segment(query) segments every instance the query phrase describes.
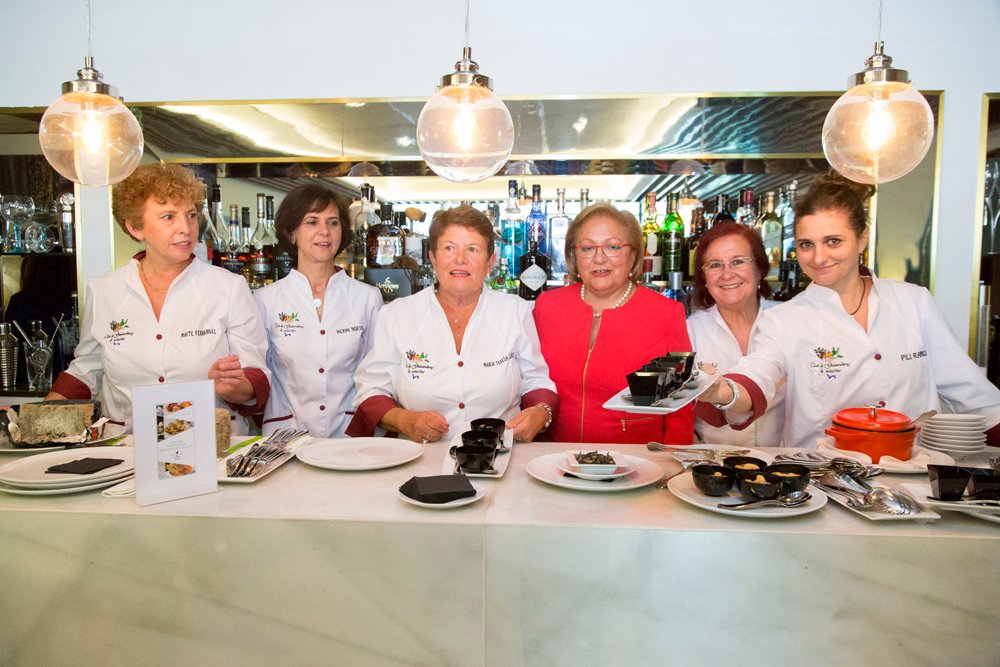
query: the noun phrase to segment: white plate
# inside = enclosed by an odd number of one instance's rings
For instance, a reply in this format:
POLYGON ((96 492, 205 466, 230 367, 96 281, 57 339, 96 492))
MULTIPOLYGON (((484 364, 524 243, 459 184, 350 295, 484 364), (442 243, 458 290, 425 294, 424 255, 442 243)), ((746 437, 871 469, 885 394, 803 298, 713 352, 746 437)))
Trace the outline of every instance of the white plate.
POLYGON ((69 479, 65 481, 44 483, 38 482, 26 482, 22 483, 6 482, 0 482, 3 486, 13 487, 21 489, 69 489, 80 486, 90 486, 96 482, 110 481, 117 483, 133 476, 135 471, 131 469, 109 478, 91 479, 91 475, 74 475, 75 479, 69 479))
POLYGON ((484 489, 473 486, 476 490, 475 496, 466 497, 444 503, 425 503, 414 499, 407 496, 400 491, 398 493, 399 497, 407 503, 420 507, 431 509, 451 509, 471 504, 483 498, 486 494, 484 489))
POLYGON ((904 488, 912 495, 920 499, 920 503, 945 511, 952 511, 956 512, 989 522, 1000 523, 1000 507, 984 508, 960 507, 946 501, 934 501, 927 498, 930 493, 930 487, 929 482, 915 484, 903 484, 904 488))
POLYGON ((620 452, 612 452, 615 456, 616 462, 621 461, 621 464, 617 466, 609 473, 592 473, 581 470, 579 465, 576 460, 575 455, 577 451, 565 452, 565 460, 558 464, 560 470, 564 473, 568 473, 585 480, 597 480, 612 479, 624 476, 632 472, 634 468, 624 457, 620 452))
POLYGON ((942 414, 940 413, 928 419, 925 423, 937 424, 938 423, 944 423, 963 424, 967 425, 980 423, 985 425, 985 416, 974 414, 942 414))
POLYGON ((921 432, 959 433, 957 434, 984 434, 984 430, 985 424, 970 425, 958 424, 933 424, 923 423, 921 432))
POLYGON ((105 446, 70 449, 46 453, 20 459, 0 467, 0 481, 22 486, 31 485, 37 487, 64 483, 68 481, 81 479, 81 476, 67 473, 46 473, 45 470, 52 466, 70 462, 80 458, 120 458, 124 462, 84 477, 93 482, 120 477, 123 472, 134 470, 132 448, 105 446))
MULTIPOLYGON (((683 464, 687 464, 695 460, 696 455, 685 453, 688 450, 714 450, 722 452, 726 451, 743 450, 748 450, 747 454, 740 454, 740 456, 744 456, 761 459, 768 464, 773 463, 774 455, 755 449, 736 445, 714 444, 694 444, 696 445, 678 446, 676 451, 671 452, 668 448, 660 451, 669 452, 675 459, 683 464)), ((723 462, 720 457, 719 464, 723 462)))
POLYGON ((566 476, 560 468, 560 464, 565 464, 565 452, 558 452, 537 457, 527 463, 526 469, 529 475, 542 482, 562 488, 598 492, 614 492, 640 488, 655 483, 663 476, 663 470, 658 464, 643 458, 625 455, 626 462, 636 468, 626 475, 607 481, 595 481, 566 476))
POLYGON ((0 491, 13 495, 58 495, 76 493, 106 488, 120 483, 125 480, 119 478, 114 479, 103 480, 80 486, 76 486, 68 488, 24 488, 0 483, 0 491))
POLYGON ((932 434, 920 434, 921 441, 931 441, 940 444, 951 444, 959 446, 972 447, 984 444, 986 440, 985 435, 971 436, 973 437, 965 436, 942 435, 932 434))
MULTIPOLYGON (((508 447, 509 451, 497 454, 494 459, 493 466, 495 473, 463 473, 470 477, 476 477, 485 479, 502 477, 507 470, 515 444, 513 438, 513 429, 506 429, 504 435, 504 446, 508 447)), ((440 474, 445 475, 456 474, 455 469, 456 463, 455 459, 451 457, 449 450, 450 446, 454 446, 461 445, 461 436, 460 433, 445 451, 440 474)))
MULTIPOLYGON (((34 454, 46 452, 65 450, 68 445, 58 445, 36 448, 19 448, 13 447, 5 436, 0 436, 0 453, 30 454, 34 454)), ((85 446, 88 447, 96 445, 124 436, 126 433, 125 425, 106 423, 102 436, 98 439, 87 442, 85 446)))
POLYGON ((920 442, 922 446, 929 448, 941 450, 951 450, 969 452, 977 452, 985 449, 985 443, 967 444, 969 443, 955 443, 950 441, 940 440, 933 438, 925 439, 921 438, 920 442))
MULTIPOLYGON (((870 520, 877 521, 914 520, 936 520, 942 518, 924 503, 922 497, 918 495, 910 493, 917 501, 921 511, 917 514, 901 515, 861 511, 848 505, 846 500, 837 494, 832 492, 828 495, 834 502, 858 515, 870 520)), ((810 489, 822 490, 817 488, 814 483, 810 485, 810 489)), ((886 486, 876 484, 875 486, 886 486)))
POLYGON ((360 438, 326 439, 318 437, 299 449, 296 455, 298 459, 304 463, 325 469, 347 471, 363 471, 387 468, 404 464, 420 457, 424 450, 422 445, 405 439, 367 437, 360 438))
POLYGON ((827 502, 827 496, 821 490, 812 488, 808 490, 812 497, 805 503, 799 506, 791 508, 785 508, 773 506, 742 510, 735 510, 718 507, 719 503, 732 503, 745 501, 738 492, 732 490, 728 496, 714 497, 705 495, 695 486, 691 472, 686 472, 671 478, 668 482, 668 488, 674 496, 687 503, 712 512, 734 516, 753 518, 781 518, 801 515, 820 510, 827 502))
POLYGON ((630 390, 627 386, 603 404, 604 408, 628 413, 661 415, 676 412, 690 403, 709 388, 718 376, 702 372, 685 388, 675 393, 672 397, 659 401, 658 405, 644 406, 637 406, 632 403, 630 390))
MULTIPOLYGON (((252 477, 229 477, 226 468, 227 459, 240 456, 246 448, 242 447, 217 462, 217 481, 224 483, 233 483, 242 484, 253 483, 267 476, 295 456, 297 450, 312 439, 308 435, 297 438, 288 444, 286 453, 271 461, 263 471, 252 477)), ((240 436, 231 436, 231 447, 235 445, 250 439, 245 435, 240 436)), ((247 446, 264 442, 265 438, 261 437, 251 442, 247 446)))
MULTIPOLYGON (((877 465, 885 469, 886 473, 911 474, 921 474, 927 471, 926 464, 945 465, 954 465, 954 458, 943 452, 919 446, 913 446, 911 458, 920 456, 922 461, 918 464, 911 461, 891 461, 884 456, 877 465), (928 455, 925 461, 923 455, 928 455)), ((853 451, 836 449, 833 445, 833 438, 825 437, 817 440, 817 452, 828 457, 839 457, 848 458, 862 463, 866 465, 871 465, 871 459, 867 455, 853 451)))

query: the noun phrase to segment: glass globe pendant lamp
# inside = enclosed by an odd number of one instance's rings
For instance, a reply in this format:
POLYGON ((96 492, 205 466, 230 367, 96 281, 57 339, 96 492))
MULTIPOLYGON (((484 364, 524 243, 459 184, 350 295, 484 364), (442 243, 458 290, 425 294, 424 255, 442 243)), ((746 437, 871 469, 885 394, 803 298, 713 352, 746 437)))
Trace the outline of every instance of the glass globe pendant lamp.
POLYGON ((142 130, 135 116, 123 103, 115 87, 103 81, 101 73, 94 68, 92 56, 86 56, 83 69, 77 71, 78 80, 63 83, 61 97, 48 107, 40 123, 39 140, 46 159, 56 171, 71 181, 87 186, 108 186, 122 181, 138 166, 143 152, 144 143, 142 130))
POLYGON ((825 119, 822 137, 824 153, 834 169, 847 178, 857 182, 875 184, 893 181, 912 171, 929 151, 934 135, 934 118, 928 102, 910 83, 907 71, 891 67, 892 59, 883 53, 883 41, 875 43, 875 53, 865 61, 866 69, 848 80, 849 90, 836 101, 825 119))
POLYGON ((471 60, 471 47, 465 46, 461 60, 456 63, 455 72, 442 77, 439 88, 423 107, 417 122, 416 140, 421 155, 433 172, 447 180, 458 183, 475 183, 495 175, 508 159, 513 147, 514 129, 510 113, 503 101, 493 93, 490 78, 479 72, 477 63, 471 60))

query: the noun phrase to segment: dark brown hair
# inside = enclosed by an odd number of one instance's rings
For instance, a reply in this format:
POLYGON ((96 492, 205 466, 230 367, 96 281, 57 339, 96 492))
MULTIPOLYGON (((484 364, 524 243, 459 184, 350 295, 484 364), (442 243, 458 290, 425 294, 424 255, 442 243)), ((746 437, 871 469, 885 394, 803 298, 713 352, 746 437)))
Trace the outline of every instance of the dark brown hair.
POLYGON ((850 226, 859 239, 867 229, 867 216, 865 210, 865 203, 875 192, 874 186, 850 181, 835 171, 831 171, 813 182, 805 194, 796 200, 794 208, 794 217, 796 225, 803 216, 812 215, 825 211, 841 211, 847 214, 850 226))
POLYGON ((336 255, 353 243, 352 225, 349 216, 349 204, 344 197, 329 187, 316 183, 311 183, 296 188, 287 194, 279 206, 275 214, 275 230, 280 246, 287 252, 294 255, 297 251, 292 240, 292 235, 309 213, 321 212, 333 204, 337 209, 341 230, 341 238, 336 255))
POLYGON ((750 255, 760 275, 757 288, 757 296, 765 298, 771 296, 771 289, 765 278, 769 270, 770 266, 761 237, 750 227, 734 222, 722 222, 714 225, 700 237, 693 260, 694 284, 691 300, 693 307, 704 309, 711 307, 716 302, 707 289, 704 269, 705 257, 712 243, 727 236, 737 236, 746 241, 750 249, 750 255))
POLYGON ((439 210, 434 214, 429 231, 429 249, 436 252, 437 244, 445 229, 453 225, 464 227, 481 235, 486 242, 487 258, 492 257, 495 252, 495 235, 494 228, 485 214, 477 209, 466 204, 446 210, 439 210))
POLYGON ((629 278, 634 281, 638 279, 642 272, 644 253, 641 228, 635 216, 627 211, 620 210, 606 203, 598 203, 587 207, 578 214, 571 223, 566 233, 565 248, 565 255, 568 273, 572 282, 576 282, 580 279, 577 270, 575 253, 579 238, 580 228, 589 220, 596 217, 606 217, 612 219, 622 227, 627 245, 634 250, 635 255, 629 278))
POLYGON ((191 200, 196 210, 201 210, 205 197, 205 187, 190 170, 176 164, 155 163, 140 166, 127 178, 112 188, 112 207, 115 220, 127 234, 132 235, 124 224, 129 221, 135 229, 141 231, 143 227, 142 218, 147 200, 151 197, 160 204, 187 199, 191 200))

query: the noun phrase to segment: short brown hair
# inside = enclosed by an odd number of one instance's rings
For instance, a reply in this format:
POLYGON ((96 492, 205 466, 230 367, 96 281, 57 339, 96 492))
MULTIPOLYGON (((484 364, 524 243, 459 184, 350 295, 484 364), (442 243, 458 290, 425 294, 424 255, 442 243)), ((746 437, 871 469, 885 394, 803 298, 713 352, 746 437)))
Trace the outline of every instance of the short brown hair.
POLYGON ((296 188, 287 194, 279 206, 275 214, 275 230, 280 246, 287 252, 294 254, 296 250, 292 240, 293 233, 302 223, 307 214, 322 211, 332 204, 337 208, 341 231, 341 239, 336 254, 338 254, 353 243, 352 225, 349 215, 349 202, 337 192, 327 186, 317 183, 310 183, 296 188))
POLYGON ((851 228, 860 239, 867 229, 867 217, 864 204, 875 192, 874 186, 850 181, 834 170, 812 182, 805 194, 796 201, 794 207, 794 217, 796 225, 802 217, 825 211, 840 211, 846 213, 851 228))
POLYGON ((636 280, 641 276, 644 256, 641 227, 634 215, 627 211, 620 210, 606 203, 596 203, 582 210, 571 223, 567 231, 565 242, 565 254, 567 269, 571 282, 576 282, 580 279, 577 270, 575 253, 581 227, 589 220, 596 217, 606 217, 612 219, 622 227, 627 245, 635 251, 635 257, 630 275, 631 280, 636 280))
POLYGON ((169 202, 190 199, 196 210, 201 210, 205 199, 205 185, 197 179, 192 171, 176 164, 155 163, 140 166, 127 178, 112 188, 112 207, 115 220, 124 231, 131 236, 126 226, 126 221, 130 222, 135 229, 141 230, 143 225, 142 218, 147 200, 151 197, 161 205, 169 202))
POLYGON ((750 255, 760 275, 757 287, 757 296, 764 298, 771 296, 771 288, 766 279, 770 266, 760 235, 749 226, 733 222, 721 222, 714 225, 700 237, 692 262, 694 266, 690 267, 694 272, 691 302, 694 307, 702 309, 709 308, 716 303, 706 287, 706 278, 703 266, 708 248, 716 241, 728 236, 737 236, 746 241, 750 249, 750 255))
POLYGON ((433 217, 429 232, 429 249, 436 252, 437 242, 448 227, 453 226, 459 226, 464 227, 481 235, 485 240, 488 253, 487 257, 492 257, 495 252, 495 232, 493 227, 486 215, 477 209, 466 204, 461 205, 450 209, 437 211, 433 217))

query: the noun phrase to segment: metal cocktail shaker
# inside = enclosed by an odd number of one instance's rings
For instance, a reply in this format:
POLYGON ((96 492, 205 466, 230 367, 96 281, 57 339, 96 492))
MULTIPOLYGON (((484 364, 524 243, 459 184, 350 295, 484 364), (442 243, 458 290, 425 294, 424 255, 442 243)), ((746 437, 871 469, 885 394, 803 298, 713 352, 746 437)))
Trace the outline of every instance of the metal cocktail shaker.
POLYGON ((0 323, 0 384, 4 390, 14 389, 16 382, 16 374, 18 358, 18 341, 11 332, 11 325, 8 323, 0 323))

